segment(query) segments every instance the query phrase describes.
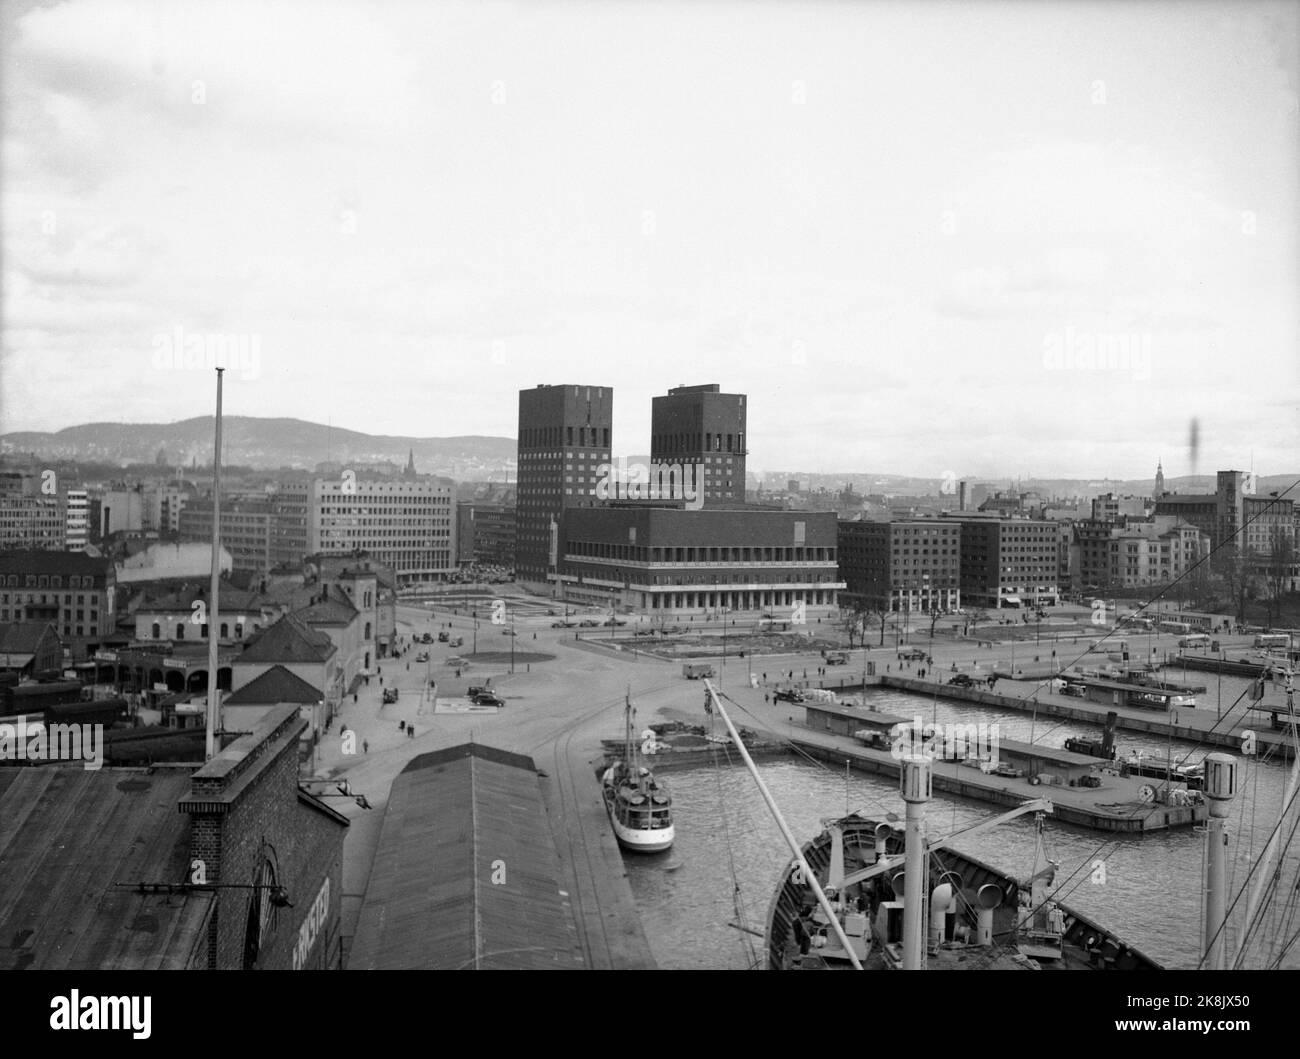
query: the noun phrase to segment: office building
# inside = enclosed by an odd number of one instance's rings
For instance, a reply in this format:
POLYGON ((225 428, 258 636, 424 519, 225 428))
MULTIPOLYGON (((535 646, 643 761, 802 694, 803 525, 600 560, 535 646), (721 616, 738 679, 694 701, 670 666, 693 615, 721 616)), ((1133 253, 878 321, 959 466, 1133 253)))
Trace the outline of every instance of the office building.
POLYGON ((766 613, 785 621, 814 620, 835 611, 843 584, 838 574, 836 517, 833 512, 794 512, 753 508, 688 510, 678 505, 629 503, 592 508, 573 508, 564 513, 562 532, 562 572, 555 576, 566 602, 589 603, 665 616, 718 616, 724 611, 756 618, 766 613))
POLYGON ((961 526, 960 558, 961 562, 960 591, 965 606, 987 608, 1054 605, 1059 601, 1058 568, 1058 528, 1054 521, 1016 518, 968 517, 948 520, 961 526))
POLYGON ((560 524, 565 510, 596 506, 602 464, 610 463, 613 395, 611 388, 575 385, 539 385, 533 389, 520 391, 518 432, 517 531, 515 567, 517 581, 538 589, 550 589, 549 578, 557 569, 560 524))
POLYGON ((899 519, 887 521, 838 521, 838 567, 850 602, 860 602, 872 611, 953 612, 961 607, 961 557, 962 523, 929 519, 899 519))
POLYGON ((702 492, 704 503, 720 501, 730 503, 743 502, 746 497, 746 396, 739 394, 723 394, 717 384, 672 387, 667 394, 652 399, 651 460, 655 464, 695 464, 695 481, 702 492))

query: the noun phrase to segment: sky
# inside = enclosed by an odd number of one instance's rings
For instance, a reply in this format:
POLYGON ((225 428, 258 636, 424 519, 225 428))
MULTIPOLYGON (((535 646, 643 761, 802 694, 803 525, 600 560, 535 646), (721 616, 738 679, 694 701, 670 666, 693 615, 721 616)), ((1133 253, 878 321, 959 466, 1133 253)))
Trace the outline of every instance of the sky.
POLYGON ((376 434, 515 436, 518 390, 546 382, 613 386, 615 452, 647 453, 651 397, 679 384, 711 383, 749 396, 750 471, 872 471, 923 476, 1151 477, 1159 458, 1168 477, 1232 466, 1279 474, 1300 467, 1300 171, 1296 4, 1143 2, 581 3, 69 1, 0 3, 2 298, 0 302, 0 433, 98 421, 165 422, 212 414, 214 362, 226 363, 226 415, 291 416, 376 434))

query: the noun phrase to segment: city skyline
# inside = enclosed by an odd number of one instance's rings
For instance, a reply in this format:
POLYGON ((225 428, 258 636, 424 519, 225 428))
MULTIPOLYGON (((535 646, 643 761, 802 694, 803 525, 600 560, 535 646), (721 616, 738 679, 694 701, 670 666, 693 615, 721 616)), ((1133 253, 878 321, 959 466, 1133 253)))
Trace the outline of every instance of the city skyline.
POLYGON ((1198 474, 1223 466, 1284 469, 1300 445, 1295 172, 1297 168, 1295 6, 1053 4, 1026 21, 1018 5, 769 5, 738 18, 736 5, 481 7, 341 4, 250 13, 241 5, 6 4, 2 431, 52 430, 83 421, 162 422, 212 413, 211 371, 187 368, 182 353, 194 338, 227 349, 226 414, 303 417, 373 434, 511 436, 519 388, 587 380, 618 392, 614 439, 622 453, 649 449, 651 398, 679 384, 715 383, 751 399, 749 469, 835 473, 858 468, 921 476, 1132 478, 1193 473, 1188 437, 1199 423, 1198 474))

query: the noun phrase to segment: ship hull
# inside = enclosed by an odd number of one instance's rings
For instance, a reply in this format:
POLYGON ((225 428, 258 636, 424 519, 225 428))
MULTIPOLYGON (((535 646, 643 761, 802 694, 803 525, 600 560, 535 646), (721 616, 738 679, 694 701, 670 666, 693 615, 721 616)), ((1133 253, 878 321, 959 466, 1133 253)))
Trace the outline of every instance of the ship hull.
MULTIPOLYGON (((1083 915, 1056 901, 1056 905, 1065 914, 1064 958, 1056 965, 1071 969, 1159 970, 1159 964, 1083 915)), ((765 922, 765 941, 768 969, 787 969, 797 964, 798 951, 792 940, 792 924, 804 902, 806 887, 792 878, 792 871, 787 869, 774 893, 765 922)), ((1000 933, 1014 928, 1016 917, 1014 896, 1020 888, 1015 878, 974 858, 945 847, 941 854, 945 870, 956 871, 970 890, 992 882, 1009 898, 996 928, 1000 933)), ((874 863, 875 821, 853 815, 840 821, 843 831, 845 856, 855 858, 857 863, 874 863)), ((831 857, 831 837, 826 831, 801 847, 803 855, 820 880, 825 880, 831 857)), ((903 832, 895 830, 887 841, 887 854, 894 855, 903 852, 903 832)))

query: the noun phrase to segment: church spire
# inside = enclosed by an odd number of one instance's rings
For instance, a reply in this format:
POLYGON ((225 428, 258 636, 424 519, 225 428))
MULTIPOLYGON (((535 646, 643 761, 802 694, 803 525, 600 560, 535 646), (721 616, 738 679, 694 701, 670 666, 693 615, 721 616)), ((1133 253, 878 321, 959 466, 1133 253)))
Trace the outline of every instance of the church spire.
POLYGON ((1158 460, 1158 466, 1155 481, 1154 494, 1154 498, 1158 499, 1165 495, 1165 486, 1162 465, 1162 461, 1158 460))
POLYGON ((414 463, 413 448, 410 448, 408 456, 408 462, 403 473, 404 477, 409 478, 414 478, 417 474, 414 463))

